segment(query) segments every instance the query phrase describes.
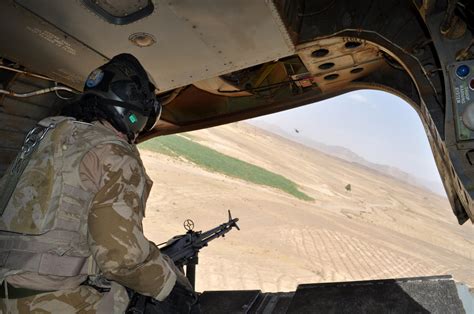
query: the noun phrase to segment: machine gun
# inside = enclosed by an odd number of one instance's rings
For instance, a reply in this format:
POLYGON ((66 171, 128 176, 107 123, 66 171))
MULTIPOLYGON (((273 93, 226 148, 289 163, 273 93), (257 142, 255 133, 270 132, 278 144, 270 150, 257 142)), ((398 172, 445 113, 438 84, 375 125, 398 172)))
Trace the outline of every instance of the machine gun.
MULTIPOLYGON (((198 253, 203 247, 207 246, 209 242, 219 237, 224 237, 227 232, 231 231, 234 227, 240 230, 237 224, 238 218, 232 218, 231 214, 229 209, 228 213, 229 217, 228 221, 212 229, 205 232, 193 230, 194 226, 194 222, 189 219, 185 220, 184 227, 187 231, 184 235, 175 236, 168 241, 159 245, 160 251, 164 254, 168 255, 173 261, 177 267, 181 269, 186 265, 186 276, 194 289, 195 286, 195 271, 198 260, 198 253)), ((130 300, 126 313, 139 314, 156 312, 160 305, 154 299, 140 294, 128 289, 130 300)), ((159 313, 164 312, 161 309, 159 313)))
POLYGON ((195 286, 195 274, 196 266, 198 263, 198 253, 203 247, 207 246, 209 242, 219 237, 224 237, 227 232, 231 231, 233 227, 240 229, 237 224, 238 218, 232 218, 230 210, 228 211, 229 219, 228 221, 210 230, 204 232, 200 231, 194 231, 194 222, 189 219, 185 220, 184 227, 187 231, 186 234, 177 236, 174 237, 160 246, 160 251, 171 258, 177 267, 181 268, 186 265, 186 276, 194 289, 195 286))

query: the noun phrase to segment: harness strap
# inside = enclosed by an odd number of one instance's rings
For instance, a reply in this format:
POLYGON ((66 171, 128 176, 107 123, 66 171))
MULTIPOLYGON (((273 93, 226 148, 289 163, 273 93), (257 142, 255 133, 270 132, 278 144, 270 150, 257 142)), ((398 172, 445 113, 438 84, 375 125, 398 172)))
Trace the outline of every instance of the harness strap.
POLYGON ((44 119, 38 123, 38 125, 28 132, 24 140, 22 147, 20 151, 11 165, 8 169, 6 175, 6 182, 4 189, 0 195, 0 216, 2 216, 14 192, 19 180, 27 166, 33 154, 36 150, 39 144, 50 130, 56 127, 57 124, 71 118, 63 117, 58 117, 54 118, 50 118, 44 119))

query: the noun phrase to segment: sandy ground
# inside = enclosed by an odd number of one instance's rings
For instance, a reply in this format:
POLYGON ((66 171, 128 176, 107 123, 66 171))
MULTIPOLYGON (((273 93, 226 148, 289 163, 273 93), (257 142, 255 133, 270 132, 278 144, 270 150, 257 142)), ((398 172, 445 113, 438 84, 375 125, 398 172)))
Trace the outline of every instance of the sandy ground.
POLYGON ((206 171, 186 161, 143 150, 142 157, 148 172, 155 183, 148 204, 144 226, 146 235, 157 243, 162 243, 174 235, 184 233, 183 221, 188 218, 194 219, 196 230, 207 230, 227 220, 227 210, 240 219, 241 231, 234 230, 223 239, 217 239, 201 251, 196 283, 197 290, 260 289, 264 291, 293 291, 299 283, 309 283, 450 274, 458 281, 474 286, 474 230, 470 222, 459 227, 446 199, 421 188, 411 186, 363 167, 334 158, 243 123, 239 123, 191 133, 193 139, 219 151, 283 175, 297 183, 303 191, 316 200, 311 202, 301 201, 281 191, 206 171), (344 188, 350 182, 353 191, 349 192, 344 188))

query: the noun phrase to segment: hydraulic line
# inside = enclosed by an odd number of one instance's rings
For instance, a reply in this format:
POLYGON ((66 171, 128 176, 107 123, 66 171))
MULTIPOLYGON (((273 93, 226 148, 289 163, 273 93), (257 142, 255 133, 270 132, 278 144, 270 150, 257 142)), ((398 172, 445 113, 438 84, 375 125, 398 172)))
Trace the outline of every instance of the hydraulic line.
POLYGON ((55 81, 54 80, 48 77, 38 74, 21 70, 11 67, 0 64, 0 69, 3 69, 14 72, 24 74, 24 75, 39 78, 45 80, 51 81, 55 81))
POLYGON ((0 69, 2 69, 13 72, 22 74, 26 76, 33 77, 48 81, 54 82, 55 86, 53 87, 41 89, 35 91, 24 93, 19 93, 2 89, 0 89, 0 94, 4 94, 9 96, 21 98, 25 98, 39 95, 52 92, 55 92, 57 96, 62 99, 69 99, 69 98, 58 95, 58 91, 65 91, 77 94, 77 91, 67 87, 63 86, 58 86, 56 81, 48 77, 38 74, 18 69, 0 64, 0 69))
POLYGON ((39 95, 47 93, 61 91, 65 91, 73 93, 77 93, 76 91, 70 88, 63 86, 53 86, 55 87, 46 88, 30 92, 24 93, 18 93, 11 91, 0 89, 0 94, 5 94, 9 96, 21 98, 25 98, 39 95))

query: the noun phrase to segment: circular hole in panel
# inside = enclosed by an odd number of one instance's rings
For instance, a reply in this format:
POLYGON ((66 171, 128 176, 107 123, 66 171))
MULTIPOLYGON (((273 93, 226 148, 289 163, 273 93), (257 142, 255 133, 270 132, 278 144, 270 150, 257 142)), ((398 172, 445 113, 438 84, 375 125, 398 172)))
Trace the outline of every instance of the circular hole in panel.
POLYGON ((311 55, 313 57, 317 57, 317 58, 326 56, 329 52, 329 50, 328 49, 320 48, 322 49, 318 49, 312 52, 311 55))
POLYGON ((361 43, 352 41, 348 41, 350 42, 346 42, 345 45, 346 48, 351 49, 358 47, 362 44, 361 43))
POLYGON ((363 68, 355 68, 351 70, 350 73, 354 74, 359 73, 363 71, 363 68))
POLYGON ((324 79, 327 80, 334 80, 338 78, 339 76, 339 74, 332 74, 325 76, 324 79))
POLYGON ((326 62, 328 63, 324 63, 318 66, 319 69, 326 70, 332 68, 335 64, 331 62, 326 62))

